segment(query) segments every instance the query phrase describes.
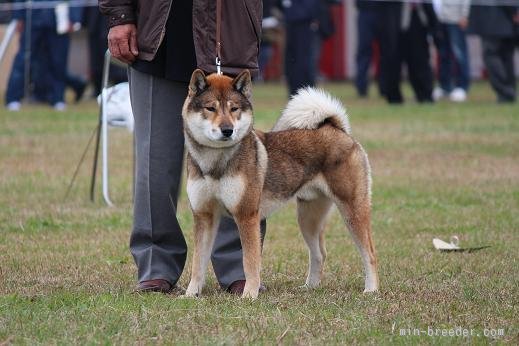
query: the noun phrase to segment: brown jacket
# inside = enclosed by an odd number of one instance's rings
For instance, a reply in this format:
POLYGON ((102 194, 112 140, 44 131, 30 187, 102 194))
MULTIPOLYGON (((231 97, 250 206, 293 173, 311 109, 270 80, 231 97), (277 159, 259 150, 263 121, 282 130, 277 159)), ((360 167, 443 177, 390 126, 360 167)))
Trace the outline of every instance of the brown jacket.
MULTIPOLYGON (((262 0, 222 0, 221 24, 221 60, 223 73, 235 75, 244 69, 249 69, 254 76, 258 71, 258 64, 257 59, 261 34, 262 0)), ((133 23, 137 25, 139 59, 150 61, 154 58, 165 34, 165 28, 173 0, 99 0, 100 11, 107 16, 110 28, 117 25, 133 23)), ((193 37, 198 67, 209 73, 216 71, 215 59, 216 55, 216 0, 193 0, 193 37)))

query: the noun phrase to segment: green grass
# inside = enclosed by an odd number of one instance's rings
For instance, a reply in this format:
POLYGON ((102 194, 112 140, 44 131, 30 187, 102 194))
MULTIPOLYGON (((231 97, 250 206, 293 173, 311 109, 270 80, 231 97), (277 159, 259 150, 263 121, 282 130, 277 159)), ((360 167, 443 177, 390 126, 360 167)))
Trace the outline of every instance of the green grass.
MULTIPOLYGON (((111 130, 111 186, 116 207, 110 208, 101 203, 99 188, 95 204, 87 200, 93 149, 89 153, 68 199, 64 200, 65 189, 98 118, 94 102, 73 106, 65 113, 56 113, 43 106, 27 106, 19 113, 0 112, 0 344, 230 344, 257 343, 312 344, 457 343, 519 342, 519 112, 516 105, 497 105, 487 84, 475 84, 466 104, 441 103, 421 106, 411 101, 402 106, 388 106, 381 98, 357 99, 350 83, 323 85, 347 105, 355 137, 367 148, 373 170, 373 232, 380 265, 381 292, 363 295, 363 274, 359 256, 336 211, 330 220, 326 236, 329 255, 321 288, 311 291, 298 288, 304 281, 307 263, 306 248, 296 224, 293 204, 270 218, 265 244, 262 278, 269 290, 256 301, 241 300, 220 291, 211 272, 203 298, 195 300, 157 294, 139 295, 132 292, 135 282, 135 269, 128 247, 132 212, 131 136, 123 130, 111 130), (448 238, 457 233, 463 246, 492 246, 474 253, 439 253, 432 248, 432 237, 448 238), (400 336, 400 329, 415 328, 427 331, 428 327, 448 330, 458 327, 475 330, 473 337, 400 336), (483 335, 485 329, 503 329, 503 335, 488 338, 483 335)), ((271 128, 286 100, 286 91, 280 84, 266 84, 255 87, 254 98, 257 128, 271 128)), ((179 202, 179 218, 190 247, 192 243, 192 219, 184 191, 179 202)), ((179 285, 187 286, 190 257, 179 285)))

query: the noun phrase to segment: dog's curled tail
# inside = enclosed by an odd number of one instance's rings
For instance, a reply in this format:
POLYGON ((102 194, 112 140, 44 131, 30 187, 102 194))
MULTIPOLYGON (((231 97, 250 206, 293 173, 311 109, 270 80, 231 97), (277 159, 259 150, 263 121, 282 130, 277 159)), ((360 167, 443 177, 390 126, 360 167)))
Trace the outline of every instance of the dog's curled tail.
POLYGON ((324 122, 328 120, 335 126, 341 129, 348 134, 351 134, 351 129, 346 111, 341 102, 332 96, 324 90, 311 87, 306 87, 301 89, 291 98, 281 116, 271 131, 279 131, 291 129, 316 129, 324 122))

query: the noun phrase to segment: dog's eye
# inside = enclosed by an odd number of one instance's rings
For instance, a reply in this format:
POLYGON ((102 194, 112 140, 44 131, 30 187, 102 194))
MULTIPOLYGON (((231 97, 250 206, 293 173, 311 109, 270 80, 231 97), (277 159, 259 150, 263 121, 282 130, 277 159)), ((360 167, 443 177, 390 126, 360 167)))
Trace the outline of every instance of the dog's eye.
POLYGON ((238 110, 240 108, 236 107, 233 107, 229 110, 232 112, 234 112, 238 110))
POLYGON ((205 107, 205 109, 211 112, 215 112, 217 110, 213 107, 205 107))

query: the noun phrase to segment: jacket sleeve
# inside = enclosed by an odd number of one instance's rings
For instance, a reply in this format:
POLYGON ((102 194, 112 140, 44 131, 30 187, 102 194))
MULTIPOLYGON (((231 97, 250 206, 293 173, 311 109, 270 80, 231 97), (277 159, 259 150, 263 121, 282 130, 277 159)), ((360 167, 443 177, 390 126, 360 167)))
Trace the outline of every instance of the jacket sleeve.
POLYGON ((70 22, 73 23, 81 23, 83 22, 83 18, 84 8, 82 7, 70 7, 69 16, 70 22))
POLYGON ((110 28, 114 26, 125 24, 136 24, 135 0, 99 0, 99 8, 101 13, 108 17, 108 25, 110 28))

